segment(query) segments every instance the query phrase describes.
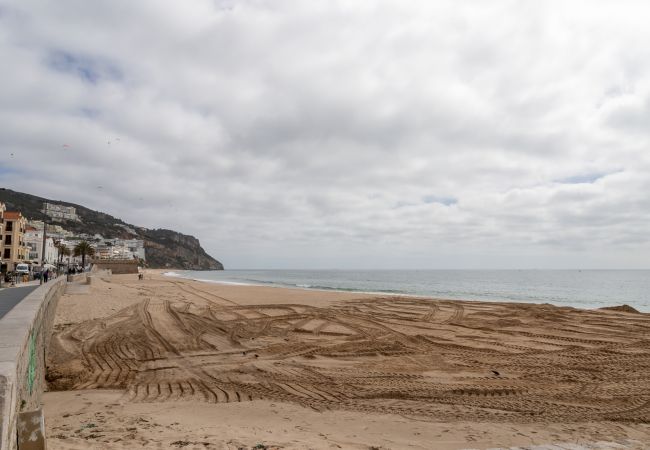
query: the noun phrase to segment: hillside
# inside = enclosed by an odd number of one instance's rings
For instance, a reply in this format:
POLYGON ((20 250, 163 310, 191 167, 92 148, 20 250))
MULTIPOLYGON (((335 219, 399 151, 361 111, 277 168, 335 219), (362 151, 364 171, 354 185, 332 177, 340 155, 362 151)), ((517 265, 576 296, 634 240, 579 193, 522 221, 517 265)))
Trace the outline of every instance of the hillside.
POLYGON ((0 188, 0 201, 6 204, 8 210, 21 211, 26 218, 34 220, 49 220, 46 215, 42 213, 43 202, 47 202, 74 207, 81 222, 65 220, 54 222, 64 228, 75 233, 99 234, 107 238, 140 239, 144 241, 147 261, 150 268, 171 268, 191 270, 223 270, 223 265, 204 251, 197 238, 174 231, 163 229, 148 229, 129 224, 108 214, 92 210, 83 206, 64 201, 48 199, 3 188, 0 188))

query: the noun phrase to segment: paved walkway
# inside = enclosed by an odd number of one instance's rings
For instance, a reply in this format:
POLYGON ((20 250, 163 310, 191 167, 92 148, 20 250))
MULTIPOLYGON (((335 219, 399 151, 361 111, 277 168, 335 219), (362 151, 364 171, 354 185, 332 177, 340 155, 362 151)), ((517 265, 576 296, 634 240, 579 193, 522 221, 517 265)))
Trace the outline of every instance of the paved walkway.
POLYGON ((38 283, 35 284, 30 282, 19 286, 0 289, 0 319, 12 309, 17 304, 25 298, 30 293, 38 287, 38 283))

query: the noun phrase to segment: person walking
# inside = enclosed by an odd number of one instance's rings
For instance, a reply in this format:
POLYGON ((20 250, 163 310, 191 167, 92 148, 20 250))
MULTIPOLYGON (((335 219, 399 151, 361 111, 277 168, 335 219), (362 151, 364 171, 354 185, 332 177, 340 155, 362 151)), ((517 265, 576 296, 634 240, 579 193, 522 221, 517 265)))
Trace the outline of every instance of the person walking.
POLYGON ((48 282, 49 274, 49 269, 46 269, 43 274, 43 280, 46 284, 48 282))

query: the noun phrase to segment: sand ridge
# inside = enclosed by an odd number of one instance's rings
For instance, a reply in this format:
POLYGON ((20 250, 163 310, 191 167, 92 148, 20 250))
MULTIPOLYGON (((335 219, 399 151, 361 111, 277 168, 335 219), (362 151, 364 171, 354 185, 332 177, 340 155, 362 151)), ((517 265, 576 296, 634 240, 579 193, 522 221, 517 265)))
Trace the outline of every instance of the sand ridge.
POLYGON ((648 348, 649 315, 620 311, 587 311, 546 305, 470 302, 206 284, 157 276, 140 282, 123 276, 93 285, 92 293, 64 297, 48 361, 50 388, 84 392, 95 389, 118 389, 124 404, 170 403, 192 401, 205 403, 278 402, 318 412, 339 411, 359 415, 386 414, 416 422, 473 423, 479 430, 490 424, 514 424, 524 428, 546 423, 594 423, 622 440, 632 429, 645 437, 650 416, 650 354, 648 348), (98 301, 104 302, 95 317, 90 317, 89 306, 98 301), (81 314, 77 307, 85 302, 87 307, 81 314))

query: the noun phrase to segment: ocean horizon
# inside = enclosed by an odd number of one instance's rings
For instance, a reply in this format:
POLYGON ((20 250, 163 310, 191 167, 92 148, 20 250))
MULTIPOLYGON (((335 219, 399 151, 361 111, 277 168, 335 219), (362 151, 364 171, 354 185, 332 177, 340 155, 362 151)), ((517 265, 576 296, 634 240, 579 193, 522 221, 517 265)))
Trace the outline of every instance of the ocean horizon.
POLYGON ((435 269, 417 270, 400 269, 396 270, 294 270, 272 269, 248 270, 237 269, 218 271, 168 271, 167 275, 208 282, 226 284, 272 286, 290 288, 429 297, 444 299, 507 302, 542 303, 586 309, 592 309, 626 304, 642 312, 650 312, 650 270, 577 269, 555 270, 532 269, 518 270, 499 269, 487 270, 435 269))

